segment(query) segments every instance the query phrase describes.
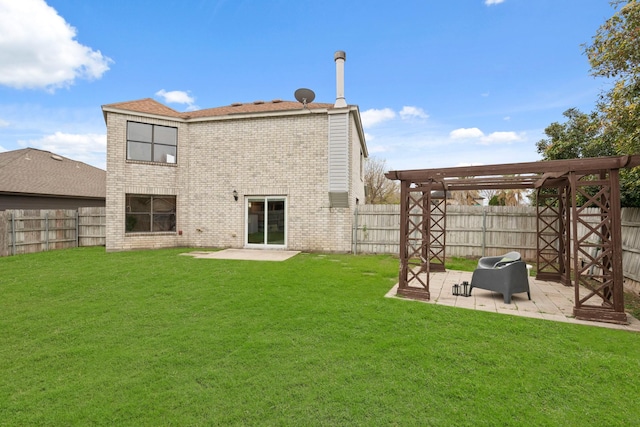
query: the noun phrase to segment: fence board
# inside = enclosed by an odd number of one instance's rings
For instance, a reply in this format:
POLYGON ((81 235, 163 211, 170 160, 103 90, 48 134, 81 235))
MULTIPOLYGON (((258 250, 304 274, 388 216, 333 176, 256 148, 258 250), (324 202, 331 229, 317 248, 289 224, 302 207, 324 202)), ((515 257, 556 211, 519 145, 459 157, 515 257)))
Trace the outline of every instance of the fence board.
POLYGON ((97 246, 105 244, 106 210, 103 206, 76 210, 13 210, 0 212, 0 256, 23 254, 82 246, 97 246))
POLYGON ((623 256, 623 271, 625 271, 625 276, 637 282, 640 282, 640 209, 622 209, 622 234, 623 256))
POLYGON ((10 254, 9 249, 10 242, 9 239, 9 233, 10 221, 11 213, 7 211, 0 211, 0 257, 8 256, 10 254))
POLYGON ((78 246, 104 246, 106 238, 106 213, 104 207, 87 207, 78 209, 78 246))
MULTIPOLYGON (((483 256, 496 256, 512 250, 518 250, 525 260, 536 260, 536 208, 529 206, 510 207, 490 206, 447 206, 446 219, 446 256, 452 256, 477 258, 483 256)), ((396 255, 399 253, 399 243, 400 205, 360 205, 354 223, 354 253, 388 253, 396 255)), ((640 208, 623 208, 622 215, 623 270, 626 278, 640 283, 640 208)), ((583 236, 587 229, 584 225, 579 225, 578 234, 583 236)), ((588 220, 596 224, 600 217, 596 215, 588 220)), ((597 209, 593 208, 591 213, 598 213, 597 209)))

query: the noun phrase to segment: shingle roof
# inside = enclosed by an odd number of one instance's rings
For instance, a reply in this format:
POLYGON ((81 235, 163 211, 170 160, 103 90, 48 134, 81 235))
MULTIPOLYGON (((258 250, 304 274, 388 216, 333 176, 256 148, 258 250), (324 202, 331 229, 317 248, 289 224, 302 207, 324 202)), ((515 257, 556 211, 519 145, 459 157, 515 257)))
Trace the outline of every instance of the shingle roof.
MULTIPOLYGON (((174 110, 150 98, 145 99, 104 105, 103 108, 108 108, 125 110, 135 112, 179 118, 186 120, 197 118, 216 117, 228 115, 301 110, 305 108, 302 104, 296 101, 273 100, 271 101, 257 101, 250 103, 235 103, 231 105, 181 113, 174 110)), ((330 109, 334 108, 334 104, 324 103, 308 103, 306 109, 330 109)))
POLYGON ((100 198, 106 198, 106 174, 104 170, 45 151, 31 148, 17 150, 0 153, 0 192, 21 193, 47 195, 100 198))
POLYGON ((145 99, 104 105, 103 108, 108 107, 144 113, 161 115, 166 116, 180 118, 182 114, 150 98, 145 99))

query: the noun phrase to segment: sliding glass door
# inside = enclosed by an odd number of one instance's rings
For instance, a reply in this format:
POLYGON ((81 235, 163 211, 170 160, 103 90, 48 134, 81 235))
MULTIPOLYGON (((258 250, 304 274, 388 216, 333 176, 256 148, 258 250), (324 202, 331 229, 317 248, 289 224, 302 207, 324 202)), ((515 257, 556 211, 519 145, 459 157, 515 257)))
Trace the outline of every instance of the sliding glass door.
POLYGON ((266 247, 284 247, 286 244, 286 198, 279 196, 266 197, 261 196, 257 197, 248 197, 246 200, 246 236, 245 243, 247 246, 266 247))

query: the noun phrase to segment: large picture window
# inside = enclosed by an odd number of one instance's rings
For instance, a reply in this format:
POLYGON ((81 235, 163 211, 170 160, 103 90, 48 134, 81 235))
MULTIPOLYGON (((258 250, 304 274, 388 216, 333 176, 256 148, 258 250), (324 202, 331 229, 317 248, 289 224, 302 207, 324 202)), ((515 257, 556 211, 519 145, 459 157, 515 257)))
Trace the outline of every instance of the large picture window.
POLYGON ((127 233, 148 232, 171 232, 176 230, 176 196, 126 195, 126 213, 125 228, 127 233))
POLYGON ((133 160, 163 163, 176 163, 177 153, 177 128, 173 127, 164 126, 133 122, 127 122, 127 160, 133 160))

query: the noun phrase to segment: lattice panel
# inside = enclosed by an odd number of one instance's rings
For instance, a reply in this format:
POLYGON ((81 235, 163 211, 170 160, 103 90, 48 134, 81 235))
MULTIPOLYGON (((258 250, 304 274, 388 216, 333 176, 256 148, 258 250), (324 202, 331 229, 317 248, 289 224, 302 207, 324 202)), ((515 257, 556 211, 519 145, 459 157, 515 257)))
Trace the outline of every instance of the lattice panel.
POLYGON ((562 218, 564 206, 560 189, 554 194, 543 194, 538 191, 538 196, 537 217, 538 221, 537 230, 537 252, 538 254, 537 265, 538 277, 545 277, 559 278, 563 272, 561 266, 563 265, 562 258, 562 251, 564 247, 563 234, 564 229, 562 218))
POLYGON ((613 244, 611 239, 612 221, 612 215, 610 199, 610 188, 608 180, 595 180, 590 177, 583 177, 576 185, 576 191, 585 201, 582 206, 575 208, 577 229, 582 230, 581 236, 576 236, 575 255, 579 265, 576 269, 576 281, 582 288, 576 287, 576 295, 575 308, 615 309, 612 301, 614 281, 611 261, 613 257, 613 244), (594 188, 600 188, 594 192, 594 188))
POLYGON ((401 253, 401 269, 398 293, 413 298, 429 299, 429 276, 431 271, 444 271, 446 225, 446 207, 445 198, 431 198, 432 190, 431 184, 412 187, 405 185, 404 190, 403 220, 403 247, 401 253))
POLYGON ((410 191, 408 194, 408 201, 406 214, 407 218, 406 241, 406 257, 405 261, 407 266, 407 286, 419 286, 428 291, 428 276, 421 275, 422 265, 427 262, 424 256, 427 246, 426 232, 428 223, 428 204, 427 195, 422 192, 410 191))
POLYGON ((432 270, 436 269, 444 271, 445 261, 446 233, 446 203, 445 199, 431 199, 430 220, 430 227, 427 231, 429 235, 428 256, 428 261, 432 270))

